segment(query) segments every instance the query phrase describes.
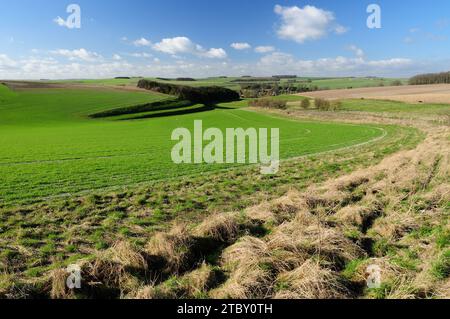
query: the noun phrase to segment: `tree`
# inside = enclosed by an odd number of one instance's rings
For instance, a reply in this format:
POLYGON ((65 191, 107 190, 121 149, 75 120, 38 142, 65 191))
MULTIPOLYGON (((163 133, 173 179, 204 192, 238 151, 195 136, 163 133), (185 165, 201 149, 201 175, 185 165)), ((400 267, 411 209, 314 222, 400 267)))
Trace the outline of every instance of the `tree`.
POLYGON ((303 109, 307 109, 310 108, 311 105, 310 100, 306 98, 307 99, 303 99, 301 102, 301 106, 303 109))

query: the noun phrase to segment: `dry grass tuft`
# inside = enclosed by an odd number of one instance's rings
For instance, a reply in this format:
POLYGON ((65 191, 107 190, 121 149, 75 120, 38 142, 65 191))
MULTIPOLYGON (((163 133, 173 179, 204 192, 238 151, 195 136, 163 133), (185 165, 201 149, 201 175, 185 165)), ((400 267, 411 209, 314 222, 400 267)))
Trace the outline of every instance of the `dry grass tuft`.
POLYGON ((223 254, 222 259, 224 264, 234 267, 245 267, 246 264, 252 264, 256 261, 257 262, 266 258, 269 257, 268 247, 265 241, 251 236, 246 236, 239 241, 235 244, 226 249, 223 254))
POLYGON ((205 237, 213 239, 221 242, 230 243, 236 241, 239 235, 241 218, 242 218, 239 213, 227 213, 223 214, 217 214, 206 219, 198 226, 195 229, 193 235, 200 237, 205 237))
POLYGON ((193 243, 192 238, 185 225, 176 225, 168 232, 162 232, 158 233, 151 239, 146 248, 146 252, 151 255, 161 257, 165 260, 167 271, 177 273, 184 265, 189 258, 190 254, 190 249, 193 243))
POLYGON ((292 271, 280 274, 277 279, 277 289, 279 290, 274 297, 276 299, 341 299, 350 297, 350 293, 337 274, 331 270, 323 268, 315 260, 307 260, 304 264, 292 271))
POLYGON ((302 198, 300 193, 296 191, 291 190, 284 196, 271 202, 270 210, 273 214, 276 224, 280 224, 285 221, 292 219, 295 214, 301 210, 306 208, 306 204, 304 198, 302 198))
POLYGON ((259 239, 247 236, 243 238, 238 242, 226 250, 223 255, 223 262, 231 271, 229 279, 220 287, 214 290, 210 294, 212 298, 250 299, 257 298, 267 298, 270 293, 272 284, 271 279, 271 275, 270 254, 266 243, 259 239))
POLYGON ((365 256, 364 251, 357 245, 348 239, 338 230, 327 226, 320 221, 317 217, 305 212, 297 215, 293 221, 282 225, 270 236, 269 245, 271 249, 288 251, 295 254, 300 262, 303 262, 308 255, 317 255, 335 264, 339 267, 352 260, 365 256))
POLYGON ((372 226, 376 219, 382 216, 383 212, 383 205, 376 200, 372 198, 368 197, 365 201, 355 205, 350 205, 343 208, 338 211, 334 216, 337 221, 347 226, 353 226, 358 227, 360 231, 365 232, 372 226))
POLYGON ((68 274, 65 269, 56 269, 51 272, 50 276, 51 280, 51 286, 50 297, 53 299, 70 299, 74 298, 73 291, 68 289, 66 283, 67 277, 68 279, 68 274))
POLYGON ((359 173, 354 173, 354 174, 347 176, 342 177, 338 179, 335 183, 334 181, 335 186, 338 191, 351 191, 364 184, 368 184, 370 180, 367 176, 363 176, 359 173))
POLYGON ((124 241, 120 241, 113 245, 106 253, 105 257, 128 268, 139 270, 147 270, 148 266, 146 261, 142 254, 137 251, 129 242, 124 241))
POLYGON ((440 299, 450 299, 450 278, 448 278, 437 290, 436 297, 440 299))
POLYGON ((156 299, 155 298, 155 290, 154 286, 146 286, 142 288, 133 296, 133 299, 144 300, 156 299))
POLYGON ((97 258, 92 262, 86 264, 82 266, 83 279, 89 279, 91 284, 96 285, 103 285, 109 287, 120 287, 121 285, 126 279, 128 275, 123 265, 117 262, 112 261, 105 258, 102 256, 97 258))
POLYGON ((246 215, 250 220, 255 221, 267 223, 276 223, 276 219, 275 215, 271 210, 272 206, 269 202, 265 202, 263 203, 246 209, 245 212, 246 215))
POLYGON ((392 212, 385 217, 385 218, 377 220, 372 228, 372 232, 377 234, 382 238, 392 241, 396 241, 402 238, 406 235, 419 228, 420 228, 418 221, 414 215, 398 212, 392 212))
POLYGON ((187 274, 181 279, 184 287, 188 296, 192 298, 192 297, 196 297, 207 292, 216 282, 217 278, 216 279, 216 274, 212 267, 204 263, 199 268, 187 274))

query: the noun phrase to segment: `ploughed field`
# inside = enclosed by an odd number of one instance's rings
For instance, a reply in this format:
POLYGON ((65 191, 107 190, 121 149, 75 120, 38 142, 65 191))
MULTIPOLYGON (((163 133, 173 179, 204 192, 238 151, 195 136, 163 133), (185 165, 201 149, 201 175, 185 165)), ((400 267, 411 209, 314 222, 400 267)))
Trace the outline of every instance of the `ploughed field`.
POLYGON ((370 87, 349 89, 337 90, 330 90, 302 93, 303 96, 307 96, 313 98, 338 99, 367 99, 386 100, 397 101, 407 103, 417 103, 450 104, 450 84, 435 84, 433 85, 412 85, 402 86, 380 87, 370 87))
POLYGON ((354 125, 318 122, 301 122, 236 108, 219 108, 206 110, 202 107, 190 106, 188 112, 176 112, 172 115, 164 113, 149 118, 135 119, 119 117, 92 119, 89 115, 108 110, 174 99, 169 96, 146 92, 119 90, 108 88, 31 88, 14 91, 0 84, 0 206, 34 202, 64 195, 70 195, 85 191, 126 186, 157 180, 163 180, 189 175, 195 175, 229 168, 229 165, 213 165, 201 164, 177 165, 173 163, 170 156, 172 147, 177 143, 171 140, 172 131, 182 126, 193 130, 195 120, 203 120, 203 128, 216 127, 225 132, 225 128, 280 128, 280 157, 284 159, 338 149, 371 141, 386 134, 384 129, 367 125, 354 125))

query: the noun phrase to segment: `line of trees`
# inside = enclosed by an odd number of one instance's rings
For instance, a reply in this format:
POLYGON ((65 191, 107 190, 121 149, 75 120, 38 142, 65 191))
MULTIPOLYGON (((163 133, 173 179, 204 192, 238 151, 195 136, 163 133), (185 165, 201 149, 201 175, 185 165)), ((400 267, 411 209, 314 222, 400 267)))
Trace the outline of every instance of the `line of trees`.
POLYGON ((291 94, 307 92, 316 91, 318 90, 318 87, 314 85, 309 85, 293 83, 246 83, 241 85, 240 94, 242 98, 255 98, 271 96, 276 96, 286 94, 291 94))
POLYGON ((208 105, 224 102, 228 102, 240 100, 240 95, 235 91, 226 88, 214 86, 208 87, 194 87, 177 85, 147 80, 140 80, 137 87, 161 93, 176 96, 181 100, 187 100, 193 103, 198 103, 208 105))
POLYGON ((441 73, 435 73, 423 74, 412 77, 409 81, 410 86, 411 85, 416 85, 435 84, 439 84, 443 83, 447 84, 450 83, 450 72, 443 72, 441 73))

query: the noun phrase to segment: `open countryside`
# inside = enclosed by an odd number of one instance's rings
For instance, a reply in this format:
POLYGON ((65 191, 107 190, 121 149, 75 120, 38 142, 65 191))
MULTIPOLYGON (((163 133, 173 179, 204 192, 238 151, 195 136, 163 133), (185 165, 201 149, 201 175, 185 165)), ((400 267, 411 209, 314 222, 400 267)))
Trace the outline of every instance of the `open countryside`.
MULTIPOLYGON (((425 45, 431 36, 405 20, 383 15, 383 28, 372 29, 379 9, 402 13, 400 4, 385 1, 374 7, 311 0, 309 4, 282 5, 268 0, 258 7, 232 0, 225 2, 157 0, 151 5, 143 0, 130 4, 116 0, 106 12, 97 2, 82 1, 68 8, 54 2, 35 9, 41 14, 21 24, 8 16, 0 20, 0 35, 10 40, 0 42, 0 299, 110 299, 169 300, 167 311, 181 299, 188 310, 191 300, 261 300, 262 305, 274 299, 288 300, 323 299, 450 299, 450 74, 445 55, 433 62, 423 57, 448 48, 444 40, 425 45), (195 134, 197 123, 226 135, 227 129, 279 130, 279 169, 268 174, 261 173, 262 163, 250 163, 251 136, 244 136, 243 152, 233 149, 236 161, 183 163, 173 159, 174 133, 181 129, 189 133, 189 155, 199 158, 197 145, 205 146, 213 139, 195 134), (229 24, 230 20, 257 27, 246 31, 229 24), (15 36, 4 34, 4 30, 16 30, 15 36), (241 7, 231 12, 230 2, 241 7), (238 161, 239 154, 246 154, 246 161, 238 161), (219 11, 226 21, 211 13, 219 11), (249 10, 257 10, 257 15, 248 16, 249 10), (46 23, 39 17, 51 15, 46 23)), ((444 0, 427 9, 419 0, 413 0, 408 17, 417 20, 425 10, 431 27, 450 6, 444 0)), ((9 9, 15 18, 29 0, 20 0, 9 9)), ((447 26, 442 20, 433 32, 445 34, 447 26)), ((275 140, 265 140, 269 150, 275 140)))

